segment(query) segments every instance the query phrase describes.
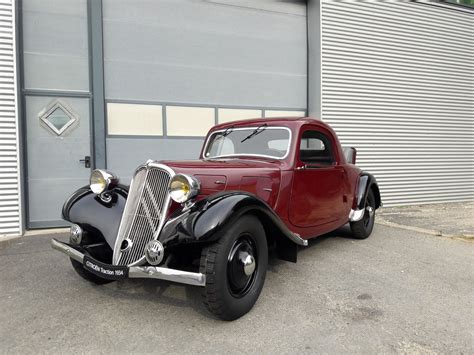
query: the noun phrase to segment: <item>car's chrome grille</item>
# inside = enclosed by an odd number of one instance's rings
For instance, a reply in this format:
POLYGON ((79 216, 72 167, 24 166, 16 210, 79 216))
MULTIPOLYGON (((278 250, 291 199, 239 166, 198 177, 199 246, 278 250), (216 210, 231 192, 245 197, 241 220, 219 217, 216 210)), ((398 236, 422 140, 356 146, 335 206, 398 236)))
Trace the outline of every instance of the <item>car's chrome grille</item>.
POLYGON ((131 184, 127 201, 118 234, 114 250, 114 256, 113 260, 115 265, 131 265, 140 264, 144 259, 144 249, 146 245, 153 237, 159 233, 162 227, 162 222, 168 210, 170 201, 168 193, 168 186, 173 172, 169 169, 162 168, 157 164, 149 164, 146 166, 142 167, 137 170, 131 184), (128 244, 128 248, 123 248, 124 241, 128 244))

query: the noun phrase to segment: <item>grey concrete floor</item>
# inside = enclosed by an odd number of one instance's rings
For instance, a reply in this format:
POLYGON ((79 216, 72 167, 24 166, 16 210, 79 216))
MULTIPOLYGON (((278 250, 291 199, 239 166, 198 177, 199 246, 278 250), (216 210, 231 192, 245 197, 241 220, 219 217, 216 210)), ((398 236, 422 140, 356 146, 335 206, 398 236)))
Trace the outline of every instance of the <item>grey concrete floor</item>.
POLYGON ((51 249, 49 245, 50 236, 34 236, 0 243, 0 353, 70 353, 74 352, 111 353, 201 353, 365 353, 473 353, 473 251, 474 243, 467 241, 433 236, 377 224, 370 239, 360 241, 350 239, 346 228, 313 242, 299 254, 299 261, 295 264, 272 259, 263 291, 255 307, 249 314, 234 322, 222 322, 211 317, 200 303, 200 289, 154 280, 130 280, 99 286, 90 285, 76 275, 65 256, 51 249))
POLYGON ((441 235, 455 237, 474 237, 474 202, 464 202, 437 204, 430 204, 414 206, 393 207, 383 208, 378 211, 378 221, 394 225, 409 227, 413 227, 417 229, 423 229, 436 235, 441 235))

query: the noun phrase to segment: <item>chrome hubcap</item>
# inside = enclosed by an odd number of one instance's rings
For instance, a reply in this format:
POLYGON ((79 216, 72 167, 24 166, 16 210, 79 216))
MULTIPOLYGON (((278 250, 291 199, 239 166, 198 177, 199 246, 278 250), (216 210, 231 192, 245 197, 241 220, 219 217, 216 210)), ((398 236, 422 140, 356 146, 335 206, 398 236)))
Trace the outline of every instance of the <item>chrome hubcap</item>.
POLYGON ((246 252, 242 252, 240 256, 240 261, 242 262, 244 270, 245 275, 248 276, 252 275, 255 270, 256 266, 255 258, 250 254, 246 252))
POLYGON ((375 212, 372 206, 367 206, 366 209, 369 214, 369 217, 373 217, 373 216, 375 212))

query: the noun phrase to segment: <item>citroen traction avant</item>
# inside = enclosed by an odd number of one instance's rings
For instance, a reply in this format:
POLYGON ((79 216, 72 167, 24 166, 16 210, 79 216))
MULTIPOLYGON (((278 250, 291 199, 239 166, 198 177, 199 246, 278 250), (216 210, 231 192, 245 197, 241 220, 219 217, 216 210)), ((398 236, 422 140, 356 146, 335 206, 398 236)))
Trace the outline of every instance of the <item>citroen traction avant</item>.
POLYGON ((68 255, 75 270, 84 279, 99 284, 127 278, 153 278, 202 287, 204 302, 209 311, 221 319, 232 320, 244 315, 253 307, 263 287, 267 268, 269 248, 273 248, 280 259, 296 263, 298 248, 306 246, 310 239, 332 231, 349 222, 354 239, 365 239, 372 233, 375 217, 375 210, 381 206, 380 192, 375 178, 355 165, 356 151, 353 147, 343 150, 335 133, 326 123, 310 118, 278 118, 236 121, 214 126, 207 135, 198 160, 178 161, 148 161, 137 168, 129 186, 122 185, 113 173, 98 169, 91 172, 90 185, 79 189, 63 204, 63 218, 72 224, 68 243, 52 239, 52 247, 68 255))

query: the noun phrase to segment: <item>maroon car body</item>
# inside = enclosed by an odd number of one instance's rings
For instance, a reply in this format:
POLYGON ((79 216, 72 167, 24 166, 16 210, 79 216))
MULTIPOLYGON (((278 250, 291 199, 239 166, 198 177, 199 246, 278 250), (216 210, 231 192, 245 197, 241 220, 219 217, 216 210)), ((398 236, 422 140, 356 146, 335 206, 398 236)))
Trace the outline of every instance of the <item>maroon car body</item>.
POLYGON ((52 247, 70 256, 74 269, 84 278, 97 284, 125 278, 156 278, 204 287, 205 304, 211 312, 223 319, 235 319, 249 311, 257 299, 264 282, 269 248, 274 247, 280 259, 296 262, 298 247, 307 245, 307 240, 332 231, 349 222, 355 239, 363 239, 371 234, 377 208, 381 206, 380 192, 374 177, 355 166, 355 148, 343 149, 334 131, 324 122, 309 118, 279 118, 236 121, 214 126, 207 135, 198 160, 149 162, 137 168, 130 186, 121 185, 112 173, 102 170, 93 170, 90 185, 76 191, 63 207, 63 218, 72 224, 69 244, 52 239, 52 247))
MULTIPOLYGON (((345 154, 335 133, 330 126, 321 121, 310 118, 293 118, 267 119, 263 119, 237 121, 218 125, 210 130, 205 141, 215 132, 230 128, 255 127, 265 124, 269 126, 290 128, 293 138, 288 156, 280 160, 270 158, 241 155, 237 157, 218 159, 207 159, 204 155, 205 144, 202 148, 199 160, 179 161, 160 161, 178 173, 194 175, 200 180, 201 190, 198 199, 223 191, 244 191, 254 194, 267 203, 278 215, 291 231, 298 234, 304 239, 310 239, 329 232, 349 222, 350 209, 357 210, 357 189, 362 170, 355 165, 346 161, 345 154), (329 138, 333 148, 333 163, 329 165, 309 165, 301 160, 299 145, 304 131, 315 131, 320 132, 329 138)), ((376 193, 380 207, 380 195, 374 179, 372 179, 371 187, 376 193)))

